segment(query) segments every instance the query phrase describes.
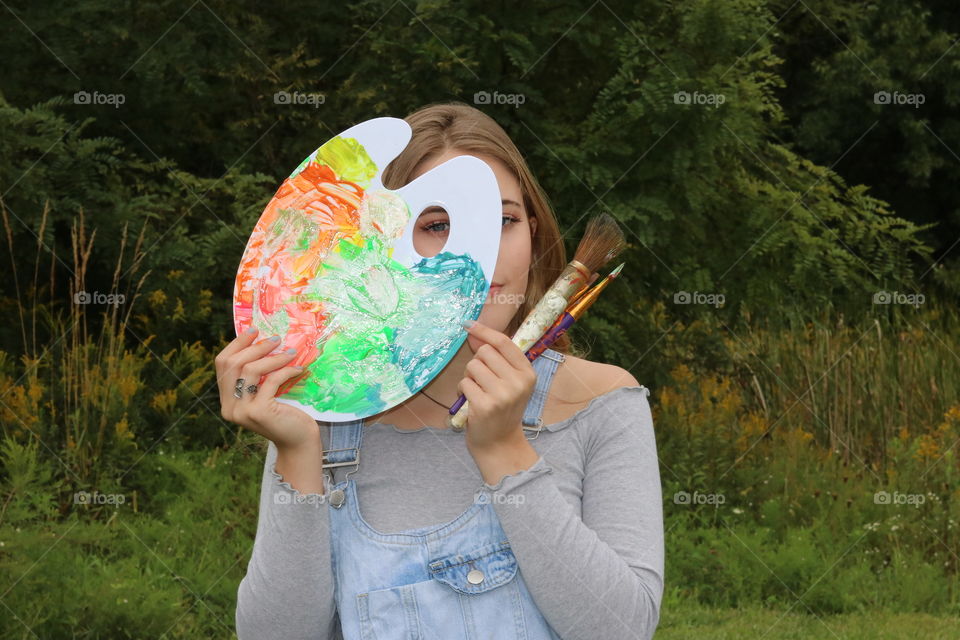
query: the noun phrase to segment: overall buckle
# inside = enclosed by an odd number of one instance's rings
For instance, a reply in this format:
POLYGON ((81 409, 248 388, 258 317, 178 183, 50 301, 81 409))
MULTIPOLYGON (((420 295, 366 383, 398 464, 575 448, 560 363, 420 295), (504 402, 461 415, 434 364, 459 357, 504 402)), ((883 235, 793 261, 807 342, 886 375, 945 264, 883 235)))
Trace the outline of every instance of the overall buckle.
POLYGON ((529 425, 523 424, 522 426, 524 430, 535 431, 533 437, 527 437, 528 440, 532 440, 536 439, 539 435, 543 428, 543 423, 542 418, 538 416, 536 419, 536 425, 529 425))
POLYGON ((347 448, 324 450, 323 453, 323 458, 324 462, 322 466, 324 468, 340 467, 350 465, 355 465, 359 466, 359 456, 360 450, 356 447, 352 448, 347 448), (355 451, 354 459, 340 462, 326 462, 328 459, 327 453, 338 452, 341 451, 355 451))

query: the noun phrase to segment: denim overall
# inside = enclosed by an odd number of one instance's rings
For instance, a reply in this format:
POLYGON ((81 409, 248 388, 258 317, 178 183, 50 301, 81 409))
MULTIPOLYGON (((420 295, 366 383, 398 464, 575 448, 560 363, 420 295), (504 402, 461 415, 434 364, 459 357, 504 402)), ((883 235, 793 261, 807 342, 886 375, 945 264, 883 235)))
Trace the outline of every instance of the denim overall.
MULTIPOLYGON (((529 593, 509 543, 490 500, 490 489, 478 487, 471 505, 450 522, 388 534, 377 531, 361 518, 355 481, 348 477, 358 470, 364 420, 331 424, 329 450, 325 452, 326 467, 353 466, 342 481, 335 484, 328 475, 328 489, 332 562, 337 608, 344 640, 561 640, 546 622, 529 593)), ((544 426, 541 417, 551 379, 565 355, 548 349, 532 363, 538 380, 523 417, 523 429, 535 438, 544 426)))

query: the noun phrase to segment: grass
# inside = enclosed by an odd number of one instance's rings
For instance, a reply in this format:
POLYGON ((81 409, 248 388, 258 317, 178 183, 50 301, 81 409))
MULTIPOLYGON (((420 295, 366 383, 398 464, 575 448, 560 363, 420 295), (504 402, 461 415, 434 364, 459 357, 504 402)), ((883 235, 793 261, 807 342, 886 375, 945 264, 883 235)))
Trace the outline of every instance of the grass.
MULTIPOLYGON (((114 505, 75 504, 64 518, 48 512, 54 490, 46 486, 50 499, 41 499, 45 487, 19 475, 15 481, 22 490, 14 492, 6 482, 7 506, 0 529, 0 584, 5 585, 1 600, 6 615, 0 616, 0 637, 13 639, 60 638, 110 639, 131 638, 234 638, 234 615, 237 587, 245 572, 255 532, 263 451, 235 447, 207 452, 148 454, 131 477, 119 503, 114 505)), ((21 470, 30 466, 31 451, 19 450, 7 453, 4 468, 21 470)))
POLYGON ((925 640, 956 640, 960 627, 960 616, 937 616, 925 613, 893 613, 881 611, 816 616, 793 609, 774 609, 751 605, 736 609, 708 607, 695 601, 664 600, 660 621, 655 640, 699 640, 703 638, 714 640, 806 640, 815 638, 849 640, 901 640, 921 637, 925 640))

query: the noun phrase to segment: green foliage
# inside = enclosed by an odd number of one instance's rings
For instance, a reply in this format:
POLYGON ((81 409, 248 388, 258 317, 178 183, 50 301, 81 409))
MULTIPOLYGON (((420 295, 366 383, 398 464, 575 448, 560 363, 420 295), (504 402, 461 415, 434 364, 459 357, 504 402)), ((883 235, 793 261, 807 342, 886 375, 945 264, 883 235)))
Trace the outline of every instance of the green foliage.
POLYGON ((956 502, 960 469, 953 449, 960 436, 960 361, 947 355, 960 348, 957 314, 926 312, 913 319, 911 330, 893 331, 885 319, 856 326, 765 331, 757 329, 723 338, 726 365, 714 370, 680 364, 652 396, 667 529, 667 573, 683 588, 679 598, 718 607, 740 607, 750 603, 822 614, 849 613, 866 610, 960 612, 956 502))
MULTIPOLYGON (((951 250, 960 228, 960 207, 953 186, 960 175, 957 106, 960 101, 956 70, 960 64, 960 52, 954 46, 960 26, 953 2, 910 0, 902 2, 861 1, 850 3, 811 1, 790 10, 792 2, 771 2, 773 13, 784 18, 780 24, 786 86, 779 96, 791 122, 784 124, 781 134, 795 142, 797 150, 812 161, 836 167, 852 183, 862 182, 872 185, 877 196, 890 203, 900 216, 920 225, 937 224, 920 237, 954 267, 957 256, 951 250), (878 91, 922 96, 922 104, 878 102, 873 97, 878 91)), ((927 287, 937 282, 953 295, 960 291, 954 269, 930 272, 927 287)))
MULTIPOLYGON (((714 311, 731 324, 745 307, 755 316, 803 315, 828 303, 849 314, 867 309, 870 291, 913 289, 916 269, 930 260, 918 227, 869 194, 868 189, 800 156, 790 143, 776 138, 788 123, 780 102, 796 41, 773 29, 782 12, 755 0, 689 0, 671 5, 614 2, 583 6, 536 2, 517 12, 514 8, 436 1, 408 5, 368 0, 337 9, 316 5, 266 13, 240 4, 216 2, 189 7, 144 5, 131 12, 116 12, 100 1, 56 13, 37 4, 17 10, 24 23, 44 26, 43 40, 63 61, 51 65, 50 53, 12 22, 0 51, 8 62, 0 120, 6 133, 0 177, 14 187, 3 200, 36 234, 42 204, 51 201, 52 222, 44 231, 45 246, 66 257, 61 224, 83 207, 101 237, 115 238, 127 222, 136 235, 144 224, 144 291, 163 291, 189 308, 191 298, 209 290, 209 315, 175 314, 187 341, 205 338, 202 326, 218 326, 228 338, 232 278, 249 231, 282 177, 330 134, 375 115, 400 115, 439 99, 472 102, 477 91, 523 95, 523 104, 480 104, 513 136, 553 200, 571 248, 590 212, 611 211, 628 231, 627 274, 591 312, 611 327, 595 357, 632 365, 631 353, 655 328, 623 323, 620 310, 665 300, 672 316, 688 321, 702 309, 671 304, 677 291, 720 292, 726 303, 714 311), (122 105, 73 103, 76 91, 123 95, 122 105), (673 96, 680 91, 723 96, 723 104, 678 104, 673 96), (323 95, 323 101, 284 104, 273 97, 278 91, 323 95), (149 27, 174 23, 168 34, 149 27), (173 283, 168 273, 185 272, 173 283)), ((88 283, 108 287, 117 247, 97 245, 88 283)), ((31 255, 32 234, 15 224, 19 258, 31 255)), ((150 334, 167 316, 143 316, 141 330, 150 334)), ((165 350, 177 345, 170 332, 156 332, 165 350)), ((856 12, 835 11, 850 22, 856 12)))
POLYGON ((237 586, 243 575, 254 533, 263 451, 259 448, 251 453, 238 448, 191 455, 149 454, 139 466, 140 477, 154 476, 151 483, 121 494, 126 500, 114 505, 70 504, 65 518, 44 520, 27 530, 6 518, 0 525, 0 575, 9 588, 3 599, 15 614, 0 618, 0 633, 4 638, 63 637, 110 638, 178 637, 233 638, 233 611, 237 586), (149 503, 147 512, 139 507, 149 503))
POLYGON ((244 2, 140 3, 117 12, 115 4, 96 0, 68 7, 12 1, 0 29, 0 209, 4 223, 0 307, 11 321, 0 326, 0 460, 0 572, 10 585, 0 635, 54 637, 230 637, 235 592, 252 538, 262 450, 220 417, 212 357, 233 334, 231 301, 235 272, 249 233, 282 178, 320 143, 356 122, 450 100, 474 104, 477 92, 522 95, 522 104, 479 103, 515 140, 556 209, 570 254, 590 214, 607 210, 621 222, 629 240, 625 273, 572 332, 593 359, 624 365, 652 389, 667 516, 667 601, 724 607, 765 606, 821 615, 876 609, 957 613, 957 462, 950 445, 960 436, 958 326, 950 303, 960 288, 960 272, 951 252, 958 227, 956 88, 956 14, 943 2, 762 2, 758 0, 501 4, 372 0, 269 8, 244 2), (871 99, 877 90, 921 91, 927 100, 921 109, 883 108, 871 99), (872 304, 877 291, 927 292, 920 309, 872 304), (109 309, 73 304, 74 292, 125 293, 126 302, 109 309), (724 504, 679 508, 673 494, 697 489, 725 496, 724 504), (878 490, 926 496, 920 508, 877 505, 878 490), (77 102, 76 91, 121 96, 118 105, 77 102), (681 292, 723 296, 722 304, 685 304, 681 292), (121 505, 78 499, 87 495, 123 496, 121 505), (277 92, 305 95, 313 100, 284 103, 277 92))
POLYGON ((3 509, 0 513, 0 522, 12 525, 23 525, 35 521, 41 521, 55 515, 55 475, 46 459, 38 455, 38 446, 36 442, 22 444, 10 439, 4 439, 0 444, 0 459, 5 476, 0 488, 3 501, 3 509))

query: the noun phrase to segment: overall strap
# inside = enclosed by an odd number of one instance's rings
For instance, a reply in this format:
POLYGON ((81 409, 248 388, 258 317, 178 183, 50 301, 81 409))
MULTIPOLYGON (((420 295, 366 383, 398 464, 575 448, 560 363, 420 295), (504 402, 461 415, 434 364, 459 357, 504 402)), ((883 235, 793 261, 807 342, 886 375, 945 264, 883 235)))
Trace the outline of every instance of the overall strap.
MULTIPOLYGON (((332 467, 353 466, 352 470, 348 471, 344 479, 359 469, 360 459, 360 451, 363 429, 363 419, 350 421, 330 423, 330 448, 323 451, 322 471, 327 481, 332 484, 334 483, 332 467)), ((329 503, 338 510, 346 501, 346 492, 340 488, 329 489, 329 503)))
POLYGON ((363 430, 363 419, 344 422, 336 422, 330 423, 330 439, 329 448, 324 450, 323 463, 323 468, 359 465, 359 455, 363 430))
POLYGON ((531 428, 538 435, 543 426, 542 413, 553 377, 558 367, 566 359, 564 354, 548 348, 537 358, 531 363, 537 375, 537 382, 531 397, 526 407, 522 422, 525 428, 531 428))

